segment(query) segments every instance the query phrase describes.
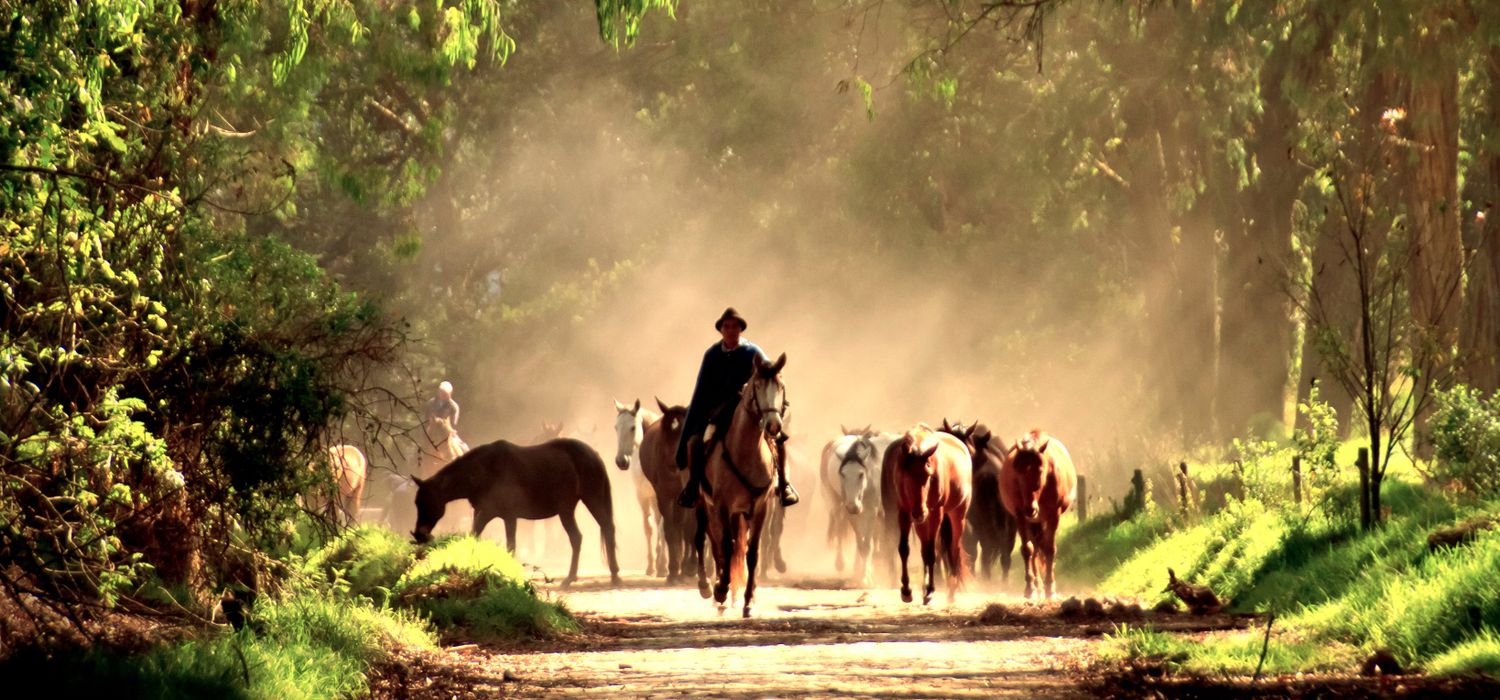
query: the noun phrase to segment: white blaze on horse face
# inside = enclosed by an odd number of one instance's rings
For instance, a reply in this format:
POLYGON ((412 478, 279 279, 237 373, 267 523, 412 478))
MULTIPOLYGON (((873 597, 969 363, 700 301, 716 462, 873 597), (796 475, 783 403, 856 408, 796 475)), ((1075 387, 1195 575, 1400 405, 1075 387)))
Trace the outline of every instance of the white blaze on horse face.
POLYGON ((864 507, 864 495, 867 485, 867 471, 862 443, 856 441, 846 447, 842 453, 836 452, 835 456, 841 460, 839 471, 844 506, 850 515, 860 515, 864 507))
POLYGON ((773 379, 759 380, 753 381, 756 405, 761 414, 761 423, 760 428, 765 432, 774 436, 779 434, 782 429, 782 418, 781 413, 783 388, 780 382, 773 379))

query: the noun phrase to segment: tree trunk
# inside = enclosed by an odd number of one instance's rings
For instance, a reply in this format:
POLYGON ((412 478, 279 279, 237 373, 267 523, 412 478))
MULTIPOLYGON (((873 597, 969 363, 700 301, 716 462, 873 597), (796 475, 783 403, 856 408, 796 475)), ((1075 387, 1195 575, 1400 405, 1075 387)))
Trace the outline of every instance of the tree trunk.
MULTIPOLYGON (((1432 381, 1445 382, 1452 371, 1452 353, 1457 343, 1462 297, 1462 242, 1459 224, 1458 171, 1458 83, 1457 36, 1440 29, 1451 14, 1445 6, 1425 14, 1423 24, 1431 29, 1415 40, 1415 51, 1405 83, 1413 153, 1408 158, 1407 206, 1411 237, 1408 271, 1412 319, 1418 331, 1412 351, 1415 357, 1427 359, 1420 368, 1432 381)), ((1415 433, 1419 453, 1429 454, 1425 411, 1416 418, 1415 433)))
MULTIPOLYGON (((1500 388, 1500 239, 1500 230, 1491 218, 1499 214, 1493 207, 1500 195, 1500 137, 1487 133, 1479 146, 1475 165, 1466 179, 1469 200, 1477 203, 1478 211, 1472 222, 1470 246, 1475 257, 1470 266, 1470 276, 1465 296, 1466 306, 1461 344, 1465 379, 1470 385, 1488 393, 1500 388)), ((1486 108, 1478 121, 1490 124, 1500 123, 1500 47, 1491 47, 1486 54, 1487 95, 1486 108)))
POLYGON ((1293 349, 1292 316, 1282 285, 1283 268, 1292 258, 1292 214, 1305 174, 1292 156, 1291 133, 1298 123, 1295 110, 1282 91, 1290 49, 1280 46, 1269 58, 1259 83, 1266 107, 1255 128, 1254 158, 1261 172, 1253 186, 1237 193, 1241 204, 1236 214, 1245 224, 1228 227, 1223 293, 1221 396, 1227 398, 1219 403, 1220 426, 1231 435, 1241 435, 1257 415, 1266 414, 1281 420, 1287 401, 1289 361, 1293 349))

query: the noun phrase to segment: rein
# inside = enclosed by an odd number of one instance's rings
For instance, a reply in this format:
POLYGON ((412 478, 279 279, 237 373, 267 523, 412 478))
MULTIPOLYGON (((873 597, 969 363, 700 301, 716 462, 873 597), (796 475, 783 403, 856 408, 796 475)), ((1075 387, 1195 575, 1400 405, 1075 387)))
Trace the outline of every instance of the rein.
MULTIPOLYGON (((760 436, 760 440, 771 447, 773 466, 779 470, 782 466, 779 459, 780 452, 776 447, 771 436, 766 433, 760 425, 767 411, 776 410, 778 414, 784 417, 788 404, 785 387, 781 384, 782 394, 781 406, 776 409, 761 407, 756 393, 751 387, 754 383, 753 379, 746 387, 744 394, 748 401, 742 400, 742 404, 748 403, 747 411, 756 425, 756 429, 760 436)), ((766 486, 754 486, 747 478, 731 456, 730 446, 726 436, 725 440, 720 441, 720 453, 730 471, 755 498, 768 491, 775 482, 775 477, 766 486)))

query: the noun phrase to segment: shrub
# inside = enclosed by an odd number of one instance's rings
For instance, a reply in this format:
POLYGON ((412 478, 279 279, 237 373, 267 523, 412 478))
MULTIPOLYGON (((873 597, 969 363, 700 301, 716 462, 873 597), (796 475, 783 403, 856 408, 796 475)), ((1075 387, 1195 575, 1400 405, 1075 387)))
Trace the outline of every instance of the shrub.
POLYGON ((1500 496, 1500 394, 1484 397, 1481 391, 1460 384, 1451 390, 1438 392, 1435 401, 1435 410, 1429 425, 1436 450, 1437 462, 1434 469, 1434 476, 1480 497, 1500 496))

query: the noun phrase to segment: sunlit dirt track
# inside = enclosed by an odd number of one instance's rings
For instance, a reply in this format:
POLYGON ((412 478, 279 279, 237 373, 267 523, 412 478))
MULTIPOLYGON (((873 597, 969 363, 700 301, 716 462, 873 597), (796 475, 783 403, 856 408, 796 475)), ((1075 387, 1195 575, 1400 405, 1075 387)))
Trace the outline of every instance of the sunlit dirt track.
MULTIPOLYGON (((940 591, 932 607, 901 603, 895 589, 845 589, 838 580, 769 581, 759 590, 754 618, 742 620, 736 607, 721 615, 691 587, 661 588, 656 581, 632 576, 621 588, 610 588, 603 578, 587 578, 567 592, 547 584, 546 591, 562 597, 586 624, 581 637, 520 649, 498 649, 469 645, 456 647, 406 679, 406 693, 419 697, 622 695, 742 697, 830 695, 896 697, 1086 697, 1080 686, 1100 636, 1113 628, 1113 620, 1067 621, 1057 616, 1057 605, 1030 605, 1012 596, 962 593, 951 607, 940 591), (1012 615, 998 624, 979 624, 982 607, 997 600, 1006 604, 1012 615)), ((1199 619, 1193 625, 1233 626, 1234 621, 1199 619)))

